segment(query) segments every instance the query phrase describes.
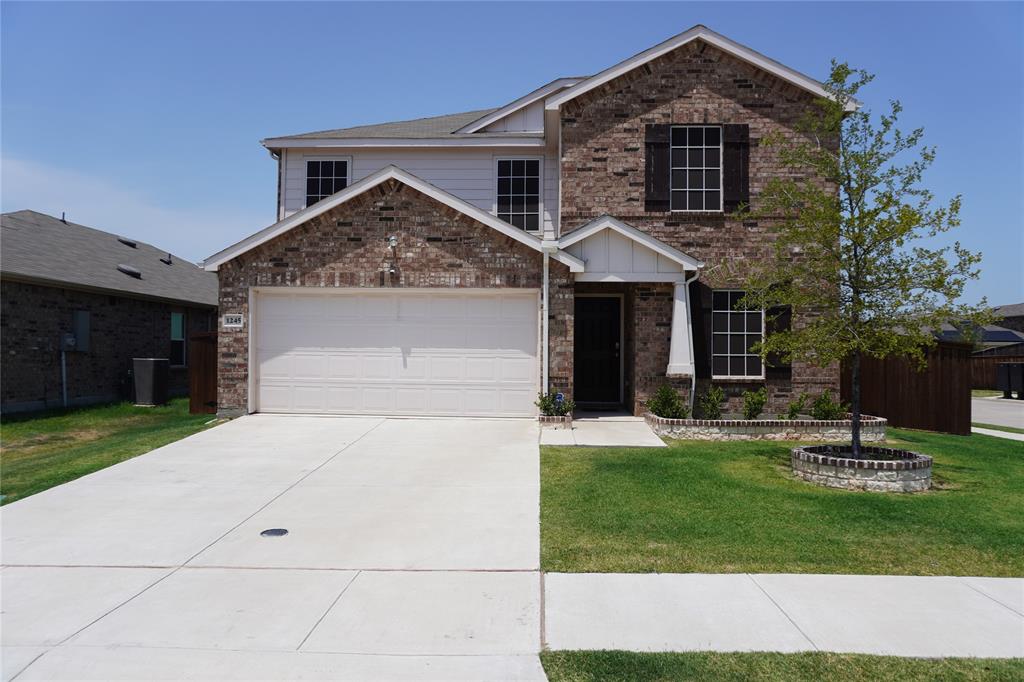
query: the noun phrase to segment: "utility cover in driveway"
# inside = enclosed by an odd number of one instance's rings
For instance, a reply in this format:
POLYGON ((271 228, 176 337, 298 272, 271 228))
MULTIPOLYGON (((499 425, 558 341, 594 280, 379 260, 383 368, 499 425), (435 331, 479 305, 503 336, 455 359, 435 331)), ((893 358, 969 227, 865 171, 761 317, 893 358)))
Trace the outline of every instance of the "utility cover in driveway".
POLYGON ((368 289, 260 289, 255 305, 254 341, 258 412, 405 415, 531 416, 537 413, 533 403, 538 390, 538 293, 532 290, 368 289))

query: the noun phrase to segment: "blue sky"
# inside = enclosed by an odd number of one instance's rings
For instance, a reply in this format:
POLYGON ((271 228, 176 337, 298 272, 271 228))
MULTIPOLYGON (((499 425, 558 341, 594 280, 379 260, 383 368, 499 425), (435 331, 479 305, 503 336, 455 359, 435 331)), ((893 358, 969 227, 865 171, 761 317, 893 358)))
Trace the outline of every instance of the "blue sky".
POLYGON ((558 76, 592 74, 699 22, 809 75, 823 79, 833 56, 878 74, 861 99, 879 111, 891 97, 903 100, 905 127, 925 126, 927 143, 938 146, 938 158, 926 181, 940 199, 963 193, 963 225, 954 237, 984 254, 982 281, 970 286, 964 300, 1004 303, 1024 300, 1024 93, 1024 5, 1016 3, 565 3, 356 4, 352 3, 2 3, 0 198, 4 211, 32 208, 142 239, 197 261, 275 220, 275 164, 257 141, 269 136, 499 106, 558 76))

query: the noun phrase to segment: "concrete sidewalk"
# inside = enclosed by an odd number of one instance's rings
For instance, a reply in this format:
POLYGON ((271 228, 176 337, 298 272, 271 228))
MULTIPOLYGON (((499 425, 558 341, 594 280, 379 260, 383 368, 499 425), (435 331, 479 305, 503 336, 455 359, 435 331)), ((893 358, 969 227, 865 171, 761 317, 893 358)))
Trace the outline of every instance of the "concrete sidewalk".
POLYGON ((761 574, 549 574, 545 576, 545 642, 550 649, 620 649, 638 651, 822 651, 922 657, 1024 657, 1024 579, 892 576, 761 574))
POLYGON ((1024 434, 985 428, 972 426, 971 431, 972 433, 1007 439, 1019 441, 1024 441, 1024 434))
POLYGON ((646 447, 666 447, 665 443, 656 435, 643 418, 617 413, 583 413, 574 418, 571 429, 542 428, 540 443, 544 445, 646 447))

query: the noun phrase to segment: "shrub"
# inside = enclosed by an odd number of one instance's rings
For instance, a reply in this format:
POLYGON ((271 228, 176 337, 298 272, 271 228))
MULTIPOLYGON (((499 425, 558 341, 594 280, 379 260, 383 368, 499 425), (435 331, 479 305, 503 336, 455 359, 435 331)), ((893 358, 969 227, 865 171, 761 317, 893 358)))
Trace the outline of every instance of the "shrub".
POLYGON ((767 401, 767 393, 765 387, 761 387, 756 391, 745 391, 743 395, 743 415, 745 420, 756 420, 761 414, 767 401))
POLYGON ((797 399, 790 401, 787 405, 786 413, 783 415, 779 415, 779 419, 794 420, 798 419, 800 415, 806 412, 806 405, 808 397, 807 393, 802 393, 797 399))
POLYGON ((838 401, 833 400, 830 392, 826 391, 820 395, 813 401, 810 412, 813 418, 817 420, 837 420, 845 418, 848 411, 848 406, 838 401))
POLYGON ((576 404, 570 399, 557 400, 560 394, 550 390, 546 395, 542 393, 538 394, 538 400, 534 403, 540 410, 542 415, 547 416, 562 416, 573 413, 576 404))
POLYGON ((662 384, 651 398, 646 403, 647 409, 653 414, 659 417, 671 419, 686 419, 689 415, 689 407, 682 400, 678 393, 667 384, 662 384))
POLYGON ((703 394, 702 393, 698 401, 703 419, 720 419, 722 414, 721 409, 721 405, 725 398, 724 390, 720 387, 712 386, 703 394))

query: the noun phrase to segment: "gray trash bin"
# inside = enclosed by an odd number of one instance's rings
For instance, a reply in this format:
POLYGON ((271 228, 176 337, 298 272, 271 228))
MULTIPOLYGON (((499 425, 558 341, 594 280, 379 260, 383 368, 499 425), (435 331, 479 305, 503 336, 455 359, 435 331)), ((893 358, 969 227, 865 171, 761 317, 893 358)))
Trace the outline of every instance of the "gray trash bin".
POLYGON ((169 359, 163 358, 133 358, 133 367, 135 394, 135 404, 142 406, 153 406, 165 404, 168 398, 168 387, 169 359))

